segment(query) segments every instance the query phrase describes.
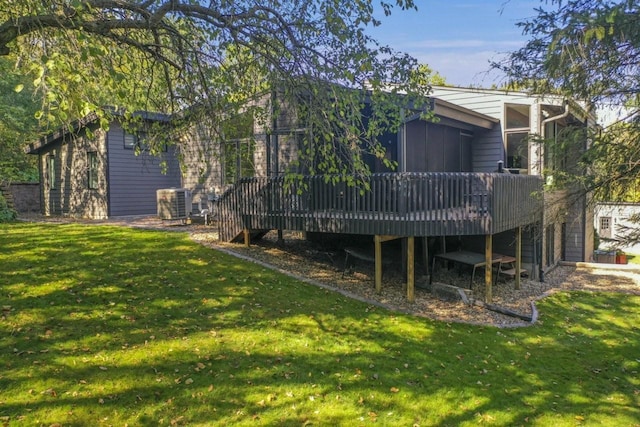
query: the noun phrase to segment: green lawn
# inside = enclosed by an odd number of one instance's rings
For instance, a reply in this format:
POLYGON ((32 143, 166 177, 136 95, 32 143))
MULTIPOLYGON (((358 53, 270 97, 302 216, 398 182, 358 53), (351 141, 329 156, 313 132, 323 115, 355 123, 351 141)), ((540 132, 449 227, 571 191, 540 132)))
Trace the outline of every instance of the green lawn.
POLYGON ((33 224, 5 224, 0 226, 0 418, 2 425, 125 426, 188 425, 421 425, 536 425, 563 426, 588 425, 632 426, 640 424, 640 297, 616 294, 559 293, 540 302, 541 321, 533 327, 506 330, 432 321, 389 312, 304 283, 193 243, 186 234, 100 226, 33 224))
POLYGON ((640 264, 640 254, 628 253, 627 254, 627 260, 629 264, 640 264))

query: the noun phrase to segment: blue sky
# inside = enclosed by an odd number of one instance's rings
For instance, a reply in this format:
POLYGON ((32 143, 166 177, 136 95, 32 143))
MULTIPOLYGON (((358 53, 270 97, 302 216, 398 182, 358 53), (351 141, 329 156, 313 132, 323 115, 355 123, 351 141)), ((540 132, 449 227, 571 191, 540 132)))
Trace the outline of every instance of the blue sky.
POLYGON ((370 30, 369 33, 382 43, 390 46, 397 50, 408 53, 444 76, 448 84, 460 86, 474 86, 489 87, 493 84, 501 84, 500 76, 495 73, 488 74, 490 60, 497 59, 506 52, 513 51, 524 45, 526 38, 516 23, 524 19, 535 15, 534 7, 540 6, 540 0, 416 0, 418 11, 394 9, 392 15, 386 18, 381 12, 378 17, 382 22, 381 26, 370 30))

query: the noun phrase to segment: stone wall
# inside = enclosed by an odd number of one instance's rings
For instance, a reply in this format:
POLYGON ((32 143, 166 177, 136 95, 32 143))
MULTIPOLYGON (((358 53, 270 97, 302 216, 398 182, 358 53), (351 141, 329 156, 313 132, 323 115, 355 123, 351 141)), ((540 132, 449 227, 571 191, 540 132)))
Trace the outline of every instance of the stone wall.
POLYGON ((13 203, 13 208, 19 213, 41 213, 40 190, 40 183, 12 183, 2 187, 2 190, 8 203, 13 203))

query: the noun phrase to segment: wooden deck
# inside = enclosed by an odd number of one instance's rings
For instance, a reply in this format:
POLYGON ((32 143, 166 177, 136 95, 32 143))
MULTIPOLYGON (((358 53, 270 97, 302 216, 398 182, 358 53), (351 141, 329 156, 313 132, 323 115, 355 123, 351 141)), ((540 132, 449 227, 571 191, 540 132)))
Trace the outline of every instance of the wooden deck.
POLYGON ((274 229, 351 234, 413 236, 490 235, 533 223, 539 219, 542 211, 542 200, 540 196, 542 185, 540 177, 517 175, 468 173, 392 173, 371 175, 360 188, 341 183, 333 184, 329 176, 309 176, 288 184, 283 177, 244 179, 224 194, 219 201, 220 235, 223 240, 231 240, 244 230, 265 230, 274 229))
MULTIPOLYGON (((375 247, 375 287, 379 291, 382 285, 382 242, 406 237, 407 245, 407 297, 410 302, 414 300, 414 237, 485 235, 485 261, 488 266, 492 261, 492 235, 508 230, 516 229, 516 269, 520 272, 521 227, 540 221, 542 217, 542 178, 533 176, 486 173, 394 173, 388 174, 375 174, 361 181, 360 186, 350 186, 326 176, 308 176, 289 183, 283 177, 243 179, 223 195, 218 202, 220 238, 229 241, 240 238, 248 245, 252 236, 274 229, 314 232, 373 235, 375 247)), ((491 302, 492 268, 485 270, 486 302, 491 302)), ((518 274, 516 286, 520 286, 518 274)))

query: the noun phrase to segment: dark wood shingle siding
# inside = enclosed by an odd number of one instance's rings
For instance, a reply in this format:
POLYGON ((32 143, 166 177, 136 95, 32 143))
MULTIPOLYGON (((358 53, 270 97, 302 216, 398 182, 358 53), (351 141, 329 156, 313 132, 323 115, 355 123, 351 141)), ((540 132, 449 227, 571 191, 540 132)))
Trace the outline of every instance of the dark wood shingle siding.
POLYGON ((134 150, 124 148, 124 130, 115 122, 111 127, 108 134, 109 190, 109 216, 141 215, 157 213, 156 200, 156 190, 164 188, 181 187, 181 183, 179 163, 175 153, 175 147, 169 147, 162 159, 143 153, 137 156, 134 150), (163 173, 161 165, 162 160, 167 161, 167 171, 163 173))
POLYGON ((106 218, 107 214, 106 191, 106 183, 104 176, 105 159, 104 154, 104 132, 93 126, 93 135, 90 139, 83 130, 77 134, 66 134, 61 138, 48 144, 40 151, 40 159, 42 175, 42 192, 43 214, 48 215, 68 215, 76 217, 95 218, 106 218), (98 160, 97 181, 99 187, 90 189, 88 183, 88 152, 96 153, 98 160), (50 158, 54 159, 55 171, 50 170, 50 158), (53 173, 55 183, 54 188, 50 188, 51 178, 53 173))

